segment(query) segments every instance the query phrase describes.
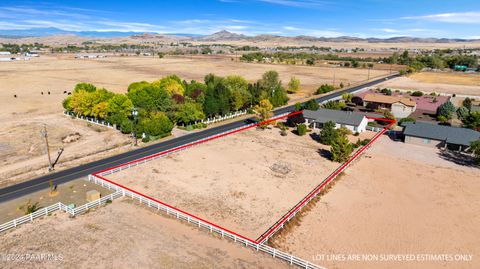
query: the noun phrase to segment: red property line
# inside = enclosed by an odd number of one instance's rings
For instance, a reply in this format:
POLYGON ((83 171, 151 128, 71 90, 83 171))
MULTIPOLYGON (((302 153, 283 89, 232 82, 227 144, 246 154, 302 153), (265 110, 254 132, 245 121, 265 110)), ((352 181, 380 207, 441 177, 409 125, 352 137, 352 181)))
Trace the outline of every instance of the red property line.
POLYGON ((264 235, 257 239, 257 243, 261 243, 271 235, 279 226, 284 224, 291 215, 295 213, 298 209, 307 203, 310 198, 316 195, 318 191, 319 191, 327 184, 332 180, 340 173, 353 161, 361 154, 374 142, 396 122, 392 120, 380 118, 374 118, 366 117, 369 119, 389 122, 389 125, 376 134, 372 140, 363 147, 346 162, 326 179, 318 186, 311 192, 311 194, 304 198, 298 205, 293 208, 274 226, 269 229, 264 235))
POLYGON ((161 152, 154 154, 132 161, 93 173, 93 176, 97 177, 119 187, 132 192, 147 199, 154 201, 166 207, 180 212, 188 216, 201 221, 219 229, 225 231, 250 242, 254 244, 258 244, 263 243, 264 239, 267 238, 294 213, 297 209, 308 201, 308 199, 335 177, 339 173, 351 162, 377 139, 382 134, 391 126, 396 122, 396 121, 378 118, 367 118, 375 120, 391 122, 388 126, 377 134, 374 138, 357 152, 350 160, 345 163, 320 185, 308 196, 302 200, 302 202, 294 208, 273 227, 268 230, 260 239, 256 240, 251 239, 204 219, 158 200, 117 183, 98 174, 100 174, 122 167, 160 156, 186 148, 213 140, 219 138, 242 131, 291 116, 303 113, 303 110, 290 113, 286 115, 276 117, 265 121, 240 128, 232 131, 209 137, 183 145, 161 152))

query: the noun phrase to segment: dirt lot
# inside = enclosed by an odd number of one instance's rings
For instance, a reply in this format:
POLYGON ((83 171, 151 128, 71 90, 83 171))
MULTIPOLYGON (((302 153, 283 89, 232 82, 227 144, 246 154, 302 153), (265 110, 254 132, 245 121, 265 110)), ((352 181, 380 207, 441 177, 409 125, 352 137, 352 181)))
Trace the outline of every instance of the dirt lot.
POLYGON ((273 242, 279 248, 321 264, 329 268, 480 268, 480 247, 478 240, 480 233, 480 203, 477 196, 480 191, 480 169, 456 165, 439 157, 436 149, 394 142, 383 136, 363 158, 349 169, 344 177, 326 194, 317 203, 302 219, 299 224, 273 242), (400 254, 413 255, 414 261, 367 261, 368 257, 360 257, 360 261, 353 260, 356 254, 374 255, 391 254, 400 254), (417 254, 445 254, 455 259, 455 254, 464 254, 467 261, 428 261, 421 257, 416 257, 417 254))
POLYGON ((209 142, 169 156, 112 175, 107 177, 121 184, 215 223, 252 239, 256 239, 330 173, 339 165, 320 156, 318 149, 326 148, 308 136, 299 137, 291 133, 286 137, 280 136, 278 128, 263 131, 252 129, 209 142))
POLYGON ((160 216, 147 209, 123 200, 116 200, 112 204, 72 219, 62 212, 56 213, 52 216, 37 220, 32 224, 25 224, 14 230, 0 234, 0 255, 2 268, 291 268, 287 264, 268 255, 251 250, 225 239, 216 238, 207 232, 188 225, 179 224, 178 220, 160 216), (52 260, 26 261, 6 261, 7 254, 20 255, 50 255, 52 260))
MULTIPOLYGON (((264 71, 271 69, 279 70, 282 80, 286 82, 294 75, 301 79, 304 88, 297 96, 293 96, 293 101, 311 92, 321 84, 331 80, 331 69, 316 67, 252 64, 233 62, 227 57, 166 58, 162 59, 146 57, 112 57, 100 59, 75 60, 73 55, 64 55, 60 57, 44 56, 24 62, 5 62, 0 65, 0 119, 3 128, 0 132, 0 160, 2 164, 0 171, 0 186, 46 173, 47 159, 43 142, 40 136, 40 130, 45 122, 49 131, 52 155, 56 156, 56 151, 61 147, 66 148, 56 169, 62 169, 130 149, 128 137, 112 130, 105 130, 72 120, 62 114, 61 102, 67 96, 63 91, 71 91, 77 82, 88 82, 118 92, 124 92, 130 83, 143 80, 151 81, 166 75, 175 73, 188 80, 193 79, 202 80, 207 73, 213 72, 219 75, 241 75, 252 81, 258 79, 264 71), (71 142, 61 142, 65 138, 71 142), (82 156, 83 160, 74 160, 82 156), (101 154, 93 155, 97 152, 104 152, 101 154)), ((366 79, 366 70, 337 68, 336 73, 337 82, 357 82, 366 79)), ((385 73, 385 71, 372 71, 371 77, 385 73)))
POLYGON ((401 77, 389 80, 379 85, 378 87, 386 87, 410 90, 418 90, 428 92, 445 93, 465 95, 471 95, 480 96, 480 75, 476 74, 441 73, 432 73, 422 72, 406 77, 401 77))

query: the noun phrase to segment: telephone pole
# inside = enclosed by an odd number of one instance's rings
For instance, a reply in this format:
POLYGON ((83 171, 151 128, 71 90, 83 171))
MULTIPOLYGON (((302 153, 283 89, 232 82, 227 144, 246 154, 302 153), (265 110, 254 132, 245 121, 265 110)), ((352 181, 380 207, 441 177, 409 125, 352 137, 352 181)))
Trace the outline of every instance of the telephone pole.
POLYGON ((49 145, 48 140, 48 133, 47 128, 45 123, 42 130, 41 129, 41 134, 45 139, 47 153, 49 164, 49 171, 52 171, 53 169, 52 163, 50 155, 49 145))

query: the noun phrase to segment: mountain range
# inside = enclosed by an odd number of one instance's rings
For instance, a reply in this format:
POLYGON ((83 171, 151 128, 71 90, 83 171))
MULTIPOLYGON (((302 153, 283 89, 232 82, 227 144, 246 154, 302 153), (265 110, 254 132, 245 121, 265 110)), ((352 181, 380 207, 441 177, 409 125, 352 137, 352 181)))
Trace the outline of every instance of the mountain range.
POLYGON ((96 31, 67 31, 56 28, 33 28, 35 29, 17 30, 0 30, 0 38, 7 38, 43 37, 54 36, 76 36, 86 38, 105 38, 128 37, 136 39, 147 39, 167 37, 170 39, 186 41, 190 40, 193 41, 218 42, 225 41, 249 41, 253 42, 278 41, 317 42, 350 42, 389 43, 444 43, 465 42, 478 41, 479 39, 474 40, 470 39, 431 38, 424 38, 403 36, 387 38, 361 38, 348 36, 332 37, 294 36, 284 36, 261 34, 263 35, 250 36, 234 33, 224 30, 208 35, 202 35, 186 33, 172 33, 166 34, 150 33, 128 32, 122 32, 108 31, 104 32, 96 31))

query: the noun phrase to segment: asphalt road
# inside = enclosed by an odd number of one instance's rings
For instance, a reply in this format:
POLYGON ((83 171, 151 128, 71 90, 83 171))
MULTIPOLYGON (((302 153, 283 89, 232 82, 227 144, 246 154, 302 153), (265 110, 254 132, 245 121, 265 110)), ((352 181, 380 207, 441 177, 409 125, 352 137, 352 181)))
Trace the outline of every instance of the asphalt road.
MULTIPOLYGON (((246 125, 245 119, 234 122, 190 134, 158 143, 99 160, 88 163, 75 167, 52 173, 10 186, 0 189, 0 202, 11 200, 41 190, 49 188, 49 181, 52 180, 57 184, 61 184, 93 173, 102 170, 165 150, 179 146, 213 135, 246 125)), ((386 80, 382 78, 364 84, 340 91, 336 92, 317 98, 317 102, 323 102, 341 96, 343 93, 356 91, 362 88, 372 86, 386 80)), ((294 111, 294 106, 292 105, 275 110, 273 114, 277 115, 288 112, 294 111)), ((399 75, 392 75, 387 78, 390 79, 399 75)))

